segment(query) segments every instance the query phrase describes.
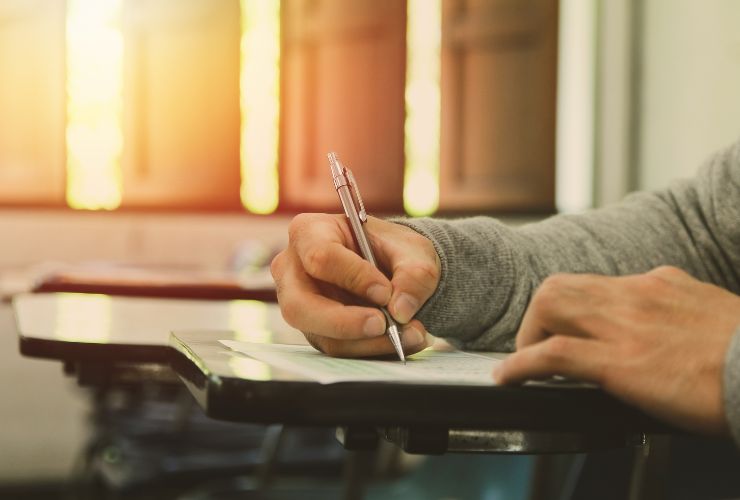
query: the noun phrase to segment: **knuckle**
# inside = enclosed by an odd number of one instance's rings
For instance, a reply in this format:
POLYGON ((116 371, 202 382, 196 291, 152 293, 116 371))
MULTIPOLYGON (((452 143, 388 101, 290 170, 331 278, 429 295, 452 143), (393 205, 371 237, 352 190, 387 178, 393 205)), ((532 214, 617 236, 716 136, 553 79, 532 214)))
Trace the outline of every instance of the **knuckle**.
POLYGON ((418 261, 406 269, 405 273, 410 281, 423 290, 428 293, 432 293, 435 290, 440 278, 440 271, 434 262, 426 261, 418 261))
POLYGON ((416 241, 414 241, 414 245, 422 249, 426 255, 428 255, 431 262, 434 262, 435 266, 435 270, 438 274, 439 270, 439 256, 431 240, 426 237, 416 233, 415 234, 416 241))
POLYGON ((326 214, 310 213, 302 213, 293 217, 288 226, 288 231, 289 243, 292 245, 301 240, 306 238, 313 231, 318 227, 322 227, 321 223, 327 216, 326 214))
MULTIPOLYGON (((546 294, 541 294, 539 288, 531 299, 527 307, 526 316, 537 322, 542 322, 543 316, 550 306, 550 300, 546 294)), ((518 340, 525 340, 520 336, 518 336, 518 340)))
POLYGON ((301 233, 308 224, 309 214, 302 213, 295 216, 291 221, 288 228, 289 240, 294 241, 301 233))
POLYGON ((296 327, 300 314, 300 307, 296 303, 291 300, 283 298, 285 299, 280 302, 280 306, 283 317, 288 324, 292 326, 296 327))
POLYGON ((548 276, 543 280, 539 288, 541 291, 548 293, 557 292, 565 287, 569 279, 568 275, 560 273, 556 273, 548 276))
POLYGON ((649 274, 668 278, 683 277, 687 274, 681 269, 674 266, 667 265, 663 265, 656 268, 649 274))
POLYGON ((543 280, 542 282, 535 292, 535 298, 537 298, 541 301, 547 302, 553 298, 559 291, 562 285, 562 280, 559 275, 552 275, 543 280))
POLYGON ((536 313, 542 313, 549 310, 557 299, 562 289, 562 279, 560 275, 552 275, 545 279, 536 290, 531 302, 531 306, 536 313))
POLYGON ((670 278, 667 274, 663 274, 663 271, 658 272, 657 268, 655 271, 646 274, 635 276, 635 283, 637 290, 649 297, 657 297, 669 283, 670 278))
POLYGON ((317 350, 325 354, 325 349, 324 344, 325 339, 323 337, 307 332, 303 332, 306 339, 309 344, 317 350))
POLYGON ((436 285, 438 283, 440 276, 440 271, 439 267, 435 261, 424 261, 419 264, 419 271, 424 282, 430 284, 436 285))
POLYGON ((642 276, 648 279, 663 284, 677 284, 684 283, 692 278, 687 272, 677 267, 665 265, 658 267, 642 276))
POLYGON ((439 271, 433 263, 427 261, 423 261, 416 264, 412 271, 413 274, 420 283, 425 283, 436 282, 438 278, 439 271))
POLYGON ((693 294, 702 292, 696 286, 699 282, 686 272, 678 268, 670 266, 661 266, 645 274, 637 275, 632 278, 634 289, 641 300, 634 306, 636 310, 645 312, 658 307, 669 309, 673 308, 671 297, 677 297, 688 292, 693 294))
POLYGON ((546 345, 542 348, 549 364, 558 364, 568 356, 570 342, 569 339, 563 336, 554 336, 547 340, 546 345))
POLYGON ((312 248, 305 253, 303 261, 305 269, 310 275, 315 276, 325 270, 330 263, 330 250, 324 246, 318 246, 312 248))
POLYGON ((277 280, 282 276, 283 272, 285 256, 285 252, 283 251, 275 256, 272 260, 270 264, 270 271, 273 278, 277 280))
POLYGON ((342 357, 343 353, 338 343, 328 338, 322 338, 321 352, 329 356, 334 357, 342 357))
POLYGON ((583 308, 585 309, 570 310, 561 317, 576 331, 592 334, 605 329, 611 319, 590 308, 583 308))

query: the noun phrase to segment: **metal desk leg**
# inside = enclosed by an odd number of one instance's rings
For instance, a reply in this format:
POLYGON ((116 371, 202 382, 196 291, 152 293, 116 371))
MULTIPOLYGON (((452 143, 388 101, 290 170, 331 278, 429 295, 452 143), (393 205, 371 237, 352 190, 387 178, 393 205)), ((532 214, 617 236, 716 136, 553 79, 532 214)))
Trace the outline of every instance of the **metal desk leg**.
POLYGON ((267 427, 261 450, 261 460, 255 474, 259 490, 263 493, 269 489, 273 480, 280 450, 284 434, 284 426, 280 424, 275 424, 267 427))
POLYGON ((670 436, 645 436, 641 446, 636 447, 630 483, 629 500, 659 500, 667 498, 667 479, 670 454, 670 436))
POLYGON ((376 456, 376 450, 363 450, 359 451, 347 451, 347 457, 345 462, 344 477, 344 482, 342 498, 346 500, 355 500, 364 498, 365 490, 368 482, 371 478, 374 471, 376 456))
POLYGON ((586 454, 581 453, 577 454, 552 454, 536 455, 534 474, 529 500, 571 500, 579 482, 586 458, 586 454))

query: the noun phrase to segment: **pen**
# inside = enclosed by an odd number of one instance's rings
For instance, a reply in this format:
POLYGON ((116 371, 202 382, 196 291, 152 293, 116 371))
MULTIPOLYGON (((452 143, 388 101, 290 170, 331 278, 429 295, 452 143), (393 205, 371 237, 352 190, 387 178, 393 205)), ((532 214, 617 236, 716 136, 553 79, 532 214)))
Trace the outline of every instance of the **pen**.
MULTIPOLYGON (((342 165, 335 152, 330 152, 328 156, 334 184, 346 216, 349 220, 353 235, 363 257, 376 267, 378 266, 363 226, 367 221, 367 214, 357 184, 351 171, 342 165)), ((386 318, 386 332, 396 352, 401 360, 406 363, 400 340, 399 327, 385 307, 379 308, 386 318)))

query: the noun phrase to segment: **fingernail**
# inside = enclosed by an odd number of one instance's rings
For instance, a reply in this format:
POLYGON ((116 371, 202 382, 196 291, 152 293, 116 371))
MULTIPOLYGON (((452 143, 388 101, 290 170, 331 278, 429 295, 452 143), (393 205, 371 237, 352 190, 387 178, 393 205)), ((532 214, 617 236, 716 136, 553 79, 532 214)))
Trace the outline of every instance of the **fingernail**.
POLYGON ((417 346, 425 341, 425 337, 423 333, 418 331, 415 327, 407 327, 402 334, 402 345, 407 348, 412 348, 417 346))
POLYGON ((390 288, 379 284, 373 284, 368 288, 367 293, 368 298, 373 302, 380 305, 386 305, 390 298, 391 292, 390 288))
POLYGON ((417 300, 411 296, 405 293, 401 293, 395 300, 394 305, 395 319, 402 323, 406 323, 409 322, 417 311, 419 305, 417 300))
POLYGON ((363 332, 366 336, 371 337, 375 337, 383 334, 385 330, 386 324, 384 319, 378 314, 372 314, 365 322, 363 328, 363 332))
POLYGON ((492 378, 494 383, 498 384, 502 383, 500 381, 500 377, 502 369, 502 368, 501 364, 498 364, 493 367, 492 372, 492 378))

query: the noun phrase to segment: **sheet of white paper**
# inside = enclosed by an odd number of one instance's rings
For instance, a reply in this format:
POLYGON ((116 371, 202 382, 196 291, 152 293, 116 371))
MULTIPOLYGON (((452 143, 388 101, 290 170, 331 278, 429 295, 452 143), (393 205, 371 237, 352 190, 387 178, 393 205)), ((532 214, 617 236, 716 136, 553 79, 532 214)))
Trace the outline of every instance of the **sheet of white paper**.
POLYGON ((457 385, 492 385, 491 371, 494 365, 502 361, 488 355, 458 351, 447 352, 428 349, 408 357, 406 366, 398 361, 344 359, 328 357, 309 346, 276 344, 265 344, 227 340, 219 340, 222 344, 233 350, 269 364, 277 368, 295 373, 325 384, 341 382, 359 381, 406 382, 457 385))

